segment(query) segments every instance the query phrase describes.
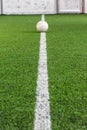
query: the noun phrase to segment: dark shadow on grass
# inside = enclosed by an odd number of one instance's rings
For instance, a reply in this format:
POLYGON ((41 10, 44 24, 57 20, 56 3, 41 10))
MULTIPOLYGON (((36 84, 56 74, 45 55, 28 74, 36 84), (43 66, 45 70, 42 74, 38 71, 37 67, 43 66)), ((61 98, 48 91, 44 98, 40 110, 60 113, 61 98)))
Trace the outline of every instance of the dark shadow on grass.
POLYGON ((32 31, 20 31, 23 33, 29 33, 27 34, 32 33, 40 33, 37 31, 30 30, 32 31))
MULTIPOLYGON (((23 33, 29 33, 27 34, 32 33, 41 33, 39 32, 36 30, 37 31, 33 30, 29 30, 31 31, 20 31, 23 33)), ((45 33, 54 33, 52 31, 48 31, 45 33)))

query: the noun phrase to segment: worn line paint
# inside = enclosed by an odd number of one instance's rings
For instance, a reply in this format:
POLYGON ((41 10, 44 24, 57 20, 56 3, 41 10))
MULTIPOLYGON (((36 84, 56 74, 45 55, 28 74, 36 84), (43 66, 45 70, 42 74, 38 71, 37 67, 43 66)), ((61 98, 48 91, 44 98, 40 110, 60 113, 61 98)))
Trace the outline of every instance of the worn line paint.
MULTIPOLYGON (((36 98, 36 102, 35 115, 34 130, 51 130, 51 126, 50 113, 50 103, 49 98, 48 83, 48 78, 47 63, 47 59, 46 44, 46 33, 44 32, 43 31, 40 35, 40 48, 39 61, 38 72, 37 87, 36 98)), ((42 15, 42 20, 44 20, 44 15, 42 15)))

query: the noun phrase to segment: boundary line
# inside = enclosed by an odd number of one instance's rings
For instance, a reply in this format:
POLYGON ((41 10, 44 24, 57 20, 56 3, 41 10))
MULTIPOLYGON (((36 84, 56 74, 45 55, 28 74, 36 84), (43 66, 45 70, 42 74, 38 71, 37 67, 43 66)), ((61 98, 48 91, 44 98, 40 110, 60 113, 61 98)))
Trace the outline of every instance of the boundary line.
MULTIPOLYGON (((46 34, 45 32, 41 32, 40 37, 40 50, 39 59, 38 74, 37 85, 36 98, 36 102, 35 115, 34 130, 51 130, 51 126, 50 113, 50 103, 49 99, 48 84, 48 78, 47 63, 47 59, 46 44, 46 34)), ((42 20, 44 19, 44 15, 42 15, 42 20)))

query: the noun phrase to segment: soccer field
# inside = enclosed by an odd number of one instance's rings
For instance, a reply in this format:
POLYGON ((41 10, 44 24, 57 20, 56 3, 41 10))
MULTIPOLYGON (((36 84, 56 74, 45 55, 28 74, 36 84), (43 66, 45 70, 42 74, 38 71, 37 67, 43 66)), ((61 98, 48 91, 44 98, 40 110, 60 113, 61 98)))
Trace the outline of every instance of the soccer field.
POLYGON ((51 104, 51 110, 52 126, 53 130, 86 130, 87 128, 87 15, 57 15, 55 16, 49 16, 48 21, 50 25, 50 27, 49 31, 47 35, 47 42, 48 62, 49 84, 49 85, 51 104))
MULTIPOLYGON (((47 41, 47 51, 48 73, 49 84, 50 102, 52 130, 87 130, 87 15, 46 15, 46 19, 49 24, 49 29, 46 35, 47 41)), ((34 130, 34 121, 35 115, 34 115, 36 99, 36 91, 37 83, 36 85, 38 70, 39 51, 40 43, 40 34, 36 30, 36 23, 40 20, 40 16, 30 15, 32 16, 0 16, 0 130, 34 130)))
POLYGON ((35 17, 21 16, 1 16, 0 19, 0 130, 32 130, 33 128, 34 113, 35 105, 36 84, 37 76, 38 61, 39 53, 39 33, 36 32, 35 25, 39 18, 34 16, 35 17))

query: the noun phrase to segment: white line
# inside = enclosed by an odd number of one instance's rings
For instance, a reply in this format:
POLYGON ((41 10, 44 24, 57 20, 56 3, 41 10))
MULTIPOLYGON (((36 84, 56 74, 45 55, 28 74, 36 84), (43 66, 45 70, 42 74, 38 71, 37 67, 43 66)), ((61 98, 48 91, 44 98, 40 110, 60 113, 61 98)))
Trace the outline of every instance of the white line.
POLYGON ((37 92, 36 94, 37 98, 35 112, 35 119, 34 130, 51 130, 51 126, 50 113, 50 104, 49 99, 48 84, 48 79, 47 64, 47 59, 46 44, 46 34, 44 31, 42 34, 41 32, 40 43, 40 47, 39 62, 38 73, 37 88, 37 92))
POLYGON ((43 13, 42 17, 42 21, 45 21, 45 17, 43 13))

